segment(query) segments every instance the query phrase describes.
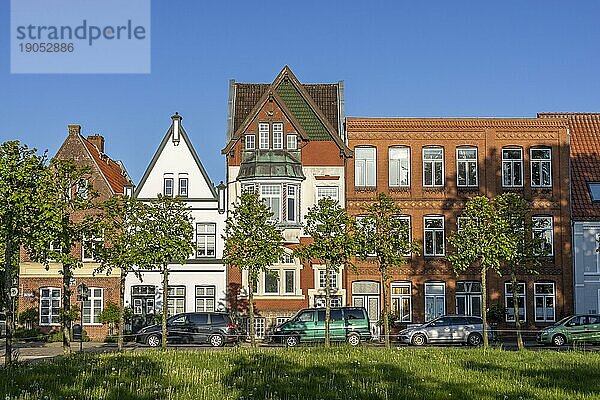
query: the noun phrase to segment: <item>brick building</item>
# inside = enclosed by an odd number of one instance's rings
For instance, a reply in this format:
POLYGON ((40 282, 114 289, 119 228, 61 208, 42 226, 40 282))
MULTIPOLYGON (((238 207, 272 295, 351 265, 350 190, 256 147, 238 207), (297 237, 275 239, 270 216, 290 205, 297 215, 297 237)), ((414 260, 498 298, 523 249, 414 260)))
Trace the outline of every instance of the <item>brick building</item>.
MULTIPOLYGON (((302 308, 323 304, 325 279, 323 265, 307 266, 290 256, 291 249, 305 239, 301 226, 304 214, 322 197, 331 197, 344 204, 345 161, 351 152, 344 143, 343 131, 344 109, 343 82, 328 84, 301 84, 286 65, 271 84, 243 83, 230 82, 227 139, 227 144, 222 153, 226 155, 227 171, 227 193, 230 210, 244 190, 255 191, 271 208, 285 238, 286 254, 281 263, 271 267, 279 272, 279 279, 262 274, 254 297, 259 315, 257 319, 257 334, 261 337, 270 326, 287 318, 302 308)), ((228 267, 230 299, 245 299, 248 288, 247 274, 234 267, 228 267)), ((333 304, 345 304, 346 289, 341 271, 331 278, 334 285, 333 304)))
MULTIPOLYGON (((539 275, 519 276, 520 301, 527 326, 548 324, 573 311, 569 194, 569 137, 567 120, 557 118, 481 119, 464 118, 448 119, 348 118, 346 128, 349 148, 354 151, 354 159, 347 163, 346 178, 346 205, 350 214, 359 215, 377 192, 385 192, 397 200, 411 228, 411 237, 421 243, 421 254, 408 256, 406 265, 393 272, 389 290, 391 309, 403 323, 422 323, 444 313, 481 315, 481 288, 478 274, 474 271, 456 276, 445 258, 449 250, 445 239, 456 227, 461 208, 470 197, 477 195, 492 197, 505 191, 516 192, 533 203, 533 216, 544 226, 541 230, 552 250, 539 275)), ((347 303, 367 307, 372 320, 379 319, 381 281, 375 264, 358 263, 358 273, 347 273, 347 303)), ((488 280, 488 305, 498 304, 505 307, 512 307, 508 279, 489 272, 488 280)), ((506 321, 515 320, 509 309, 506 321)))
MULTIPOLYGON (((89 184, 99 195, 98 200, 101 201, 115 195, 132 194, 132 182, 121 162, 112 159, 104 153, 105 140, 103 136, 93 135, 83 138, 80 125, 68 125, 68 135, 54 157, 60 159, 71 159, 78 165, 90 166, 92 172, 89 184)), ((32 262, 21 248, 18 311, 22 312, 33 307, 39 313, 38 324, 44 331, 48 332, 59 328, 60 324, 59 314, 62 307, 62 277, 59 272, 61 268, 61 264, 50 262, 47 270, 43 264, 32 262)), ((101 340, 108 334, 108 327, 101 324, 97 317, 108 302, 119 304, 119 277, 116 270, 111 276, 92 274, 99 265, 94 259, 92 254, 77 243, 71 250, 72 254, 82 260, 83 267, 76 269, 71 284, 71 304, 76 304, 77 286, 83 283, 90 288, 90 300, 83 304, 83 318, 84 328, 92 339, 101 340)), ((76 215, 75 218, 83 218, 85 215, 76 215)))

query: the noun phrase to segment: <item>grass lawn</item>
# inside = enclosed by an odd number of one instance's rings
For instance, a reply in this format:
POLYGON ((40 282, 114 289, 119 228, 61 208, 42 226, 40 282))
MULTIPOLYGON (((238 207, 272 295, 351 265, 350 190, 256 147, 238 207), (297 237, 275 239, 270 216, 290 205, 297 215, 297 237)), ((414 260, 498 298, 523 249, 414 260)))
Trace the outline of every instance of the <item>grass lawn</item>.
POLYGON ((79 355, 38 363, 22 363, 8 369, 0 369, 0 400, 17 399, 276 399, 537 399, 600 399, 600 353, 539 351, 513 352, 463 348, 402 348, 396 349, 335 347, 328 348, 263 349, 233 348, 220 351, 199 352, 174 350, 164 352, 153 350, 121 354, 79 355))

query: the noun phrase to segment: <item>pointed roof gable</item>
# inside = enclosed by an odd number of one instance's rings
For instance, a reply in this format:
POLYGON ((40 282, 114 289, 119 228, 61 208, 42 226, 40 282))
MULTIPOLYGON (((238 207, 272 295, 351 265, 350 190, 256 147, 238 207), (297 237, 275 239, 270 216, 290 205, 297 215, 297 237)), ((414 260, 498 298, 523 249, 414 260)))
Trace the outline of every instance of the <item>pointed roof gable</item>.
POLYGON ((351 154, 350 150, 341 139, 338 133, 338 84, 316 84, 304 85, 299 82, 289 67, 286 65, 270 85, 262 84, 236 84, 233 124, 234 132, 229 142, 222 152, 224 154, 230 151, 248 125, 256 115, 270 96, 278 96, 282 101, 282 109, 301 125, 306 139, 315 141, 334 140, 340 149, 347 155, 351 154), (321 104, 317 104, 309 92, 316 96, 321 104), (327 110, 327 117, 322 109, 327 110))
POLYGON ((172 117, 172 122, 151 161, 144 173, 140 182, 136 189, 135 194, 136 198, 138 196, 156 164, 160 158, 163 151, 169 142, 170 138, 174 135, 175 120, 179 121, 178 125, 179 129, 178 128, 179 137, 182 138, 193 159, 212 195, 214 200, 218 200, 218 195, 216 189, 212 183, 187 134, 181 123, 182 118, 177 112, 172 117))

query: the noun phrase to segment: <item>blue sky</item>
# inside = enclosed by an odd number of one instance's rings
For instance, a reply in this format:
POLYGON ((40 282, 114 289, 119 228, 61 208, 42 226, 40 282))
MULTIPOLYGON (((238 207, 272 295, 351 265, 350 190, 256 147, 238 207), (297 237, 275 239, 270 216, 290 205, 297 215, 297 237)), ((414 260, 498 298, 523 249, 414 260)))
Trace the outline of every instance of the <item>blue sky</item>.
POLYGON ((123 160, 137 184, 170 123, 170 117, 176 110, 184 117, 183 124, 214 183, 225 177, 225 164, 219 150, 224 147, 229 78, 244 82, 270 82, 286 63, 303 83, 345 81, 347 116, 457 117, 462 116, 496 116, 533 117, 539 111, 600 111, 600 1, 473 1, 385 2, 331 1, 263 2, 239 1, 214 2, 190 0, 152 1, 152 73, 145 75, 10 75, 9 44, 9 1, 0 1, 0 141, 18 139, 30 146, 55 152, 66 136, 68 123, 79 123, 85 133, 100 133, 106 137, 106 151, 111 157, 123 160))

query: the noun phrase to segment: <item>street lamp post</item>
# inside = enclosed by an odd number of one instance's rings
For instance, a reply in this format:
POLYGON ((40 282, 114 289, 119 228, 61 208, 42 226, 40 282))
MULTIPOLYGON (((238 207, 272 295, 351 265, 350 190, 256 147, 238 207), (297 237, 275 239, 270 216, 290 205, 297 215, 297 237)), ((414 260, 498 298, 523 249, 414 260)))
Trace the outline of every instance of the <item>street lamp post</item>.
POLYGON ((82 282, 77 288, 78 294, 77 299, 80 303, 80 327, 81 331, 79 335, 80 348, 80 352, 84 351, 82 347, 83 338, 83 330, 84 322, 83 318, 84 308, 84 302, 89 300, 89 290, 87 286, 82 282))

